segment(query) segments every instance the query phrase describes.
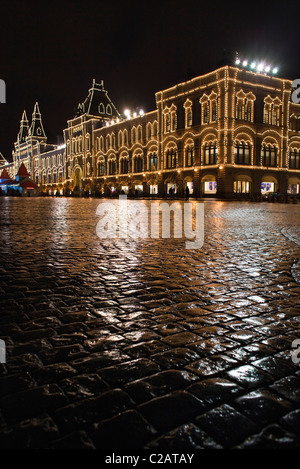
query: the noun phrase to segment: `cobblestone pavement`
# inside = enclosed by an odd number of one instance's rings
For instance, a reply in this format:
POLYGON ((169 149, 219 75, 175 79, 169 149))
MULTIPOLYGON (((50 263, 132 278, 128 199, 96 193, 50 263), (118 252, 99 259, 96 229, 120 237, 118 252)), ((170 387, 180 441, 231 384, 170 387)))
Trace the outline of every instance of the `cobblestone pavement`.
POLYGON ((200 250, 187 250, 182 239, 132 240, 100 240, 96 235, 96 209, 100 200, 43 198, 31 199, 1 198, 0 265, 0 338, 5 341, 7 349, 6 364, 0 364, 0 448, 11 448, 181 449, 234 448, 300 448, 300 365, 291 361, 292 341, 299 339, 300 305, 299 267, 300 249, 300 205, 209 201, 205 203, 205 244, 200 250))

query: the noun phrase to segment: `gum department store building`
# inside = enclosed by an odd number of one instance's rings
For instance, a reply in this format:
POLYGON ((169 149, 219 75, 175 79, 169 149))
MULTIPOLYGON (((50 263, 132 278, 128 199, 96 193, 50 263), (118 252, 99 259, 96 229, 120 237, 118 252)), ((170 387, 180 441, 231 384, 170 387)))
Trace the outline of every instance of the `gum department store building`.
POLYGON ((144 195, 153 194, 166 195, 172 187, 179 194, 186 186, 198 196, 232 197, 240 194, 256 196, 269 192, 299 194, 300 182, 300 105, 291 102, 291 81, 246 70, 232 66, 224 66, 212 72, 156 93, 156 109, 141 115, 123 116, 118 112, 104 88, 103 81, 99 85, 94 81, 85 101, 78 106, 77 115, 67 123, 67 128, 63 130, 64 145, 49 145, 45 134, 38 104, 36 103, 30 125, 24 110, 13 155, 13 162, 5 166, 13 179, 17 173, 20 165, 24 163, 33 181, 39 185, 40 192, 78 195, 87 191, 91 194, 128 193, 138 191, 144 195))

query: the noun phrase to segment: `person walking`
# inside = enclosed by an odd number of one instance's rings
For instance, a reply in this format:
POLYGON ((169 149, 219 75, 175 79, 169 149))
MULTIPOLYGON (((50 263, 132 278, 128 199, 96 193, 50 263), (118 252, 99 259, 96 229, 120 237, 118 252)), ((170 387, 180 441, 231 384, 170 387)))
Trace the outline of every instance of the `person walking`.
POLYGON ((186 200, 189 200, 189 188, 187 185, 185 190, 186 194, 186 200))

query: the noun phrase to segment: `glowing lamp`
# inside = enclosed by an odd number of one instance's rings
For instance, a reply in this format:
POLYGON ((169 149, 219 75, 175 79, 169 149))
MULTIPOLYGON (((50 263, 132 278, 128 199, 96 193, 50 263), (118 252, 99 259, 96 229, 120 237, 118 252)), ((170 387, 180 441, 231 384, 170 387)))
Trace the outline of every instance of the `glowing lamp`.
POLYGON ((257 70, 260 72, 263 71, 264 67, 264 65, 265 64, 261 63, 257 66, 257 70))
POLYGON ((273 68, 272 72, 273 74, 277 74, 278 72, 278 68, 276 67, 274 68, 273 68))
POLYGON ((248 61, 246 60, 243 61, 243 66, 246 67, 248 65, 248 61))

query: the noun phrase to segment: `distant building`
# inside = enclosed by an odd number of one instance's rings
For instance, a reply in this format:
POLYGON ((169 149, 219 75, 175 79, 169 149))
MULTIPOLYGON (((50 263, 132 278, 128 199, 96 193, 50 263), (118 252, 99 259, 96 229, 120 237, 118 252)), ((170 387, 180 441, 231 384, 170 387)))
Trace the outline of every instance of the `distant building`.
POLYGON ((156 109, 141 115, 121 115, 110 99, 102 81, 99 85, 94 81, 84 102, 79 104, 76 115, 68 121, 67 126, 63 131, 64 144, 60 146, 47 143, 38 104, 36 103, 30 125, 24 110, 13 156, 13 179, 23 162, 31 176, 42 192, 80 194, 84 191, 91 193, 105 193, 137 191, 144 194, 168 194, 170 189, 179 194, 188 186, 191 194, 206 197, 215 196, 223 198, 253 196, 274 192, 300 194, 300 105, 292 102, 290 98, 292 81, 227 65, 204 75, 156 93, 156 109))
POLYGON ((5 168, 4 168, 0 177, 0 186, 1 192, 7 195, 34 196, 39 196, 39 187, 35 182, 31 180, 28 172, 23 162, 22 163, 15 178, 16 179, 12 179, 5 168))

